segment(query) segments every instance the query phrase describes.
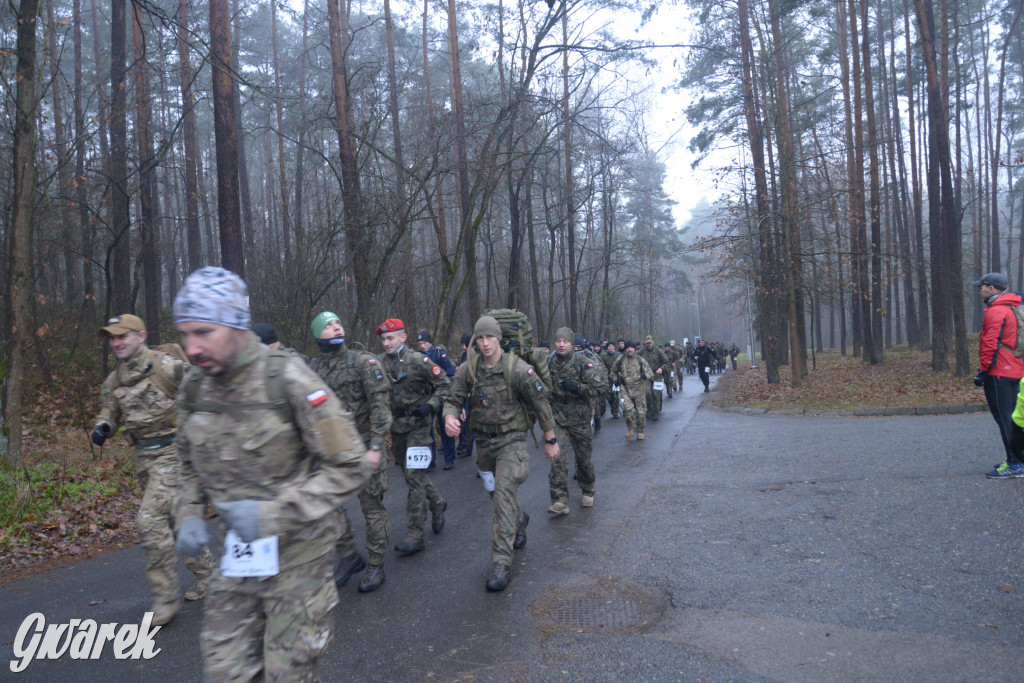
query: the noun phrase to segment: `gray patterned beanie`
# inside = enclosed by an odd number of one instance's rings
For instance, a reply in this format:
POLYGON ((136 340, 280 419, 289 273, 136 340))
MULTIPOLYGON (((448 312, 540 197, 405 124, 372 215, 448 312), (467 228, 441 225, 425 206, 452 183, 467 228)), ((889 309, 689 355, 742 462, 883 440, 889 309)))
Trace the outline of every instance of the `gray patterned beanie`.
POLYGON ((243 280, 232 272, 220 267, 208 266, 193 273, 186 279, 173 304, 173 315, 175 324, 187 321, 209 322, 237 329, 248 330, 251 326, 251 319, 247 289, 243 280))

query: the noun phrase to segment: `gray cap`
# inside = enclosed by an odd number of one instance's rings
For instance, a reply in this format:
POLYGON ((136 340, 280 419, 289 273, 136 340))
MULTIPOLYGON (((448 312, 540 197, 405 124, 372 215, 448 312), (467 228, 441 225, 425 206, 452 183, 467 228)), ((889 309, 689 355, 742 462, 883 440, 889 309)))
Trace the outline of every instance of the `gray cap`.
POLYGON ((186 279, 173 304, 173 315, 175 324, 187 321, 209 322, 247 331, 251 326, 251 320, 248 295, 245 283, 239 276, 221 267, 207 266, 193 273, 186 279))
POLYGON ((982 279, 970 283, 972 287, 979 287, 983 285, 988 285, 1000 290, 1006 290, 1008 287, 1008 281, 1006 277, 1000 273, 990 273, 980 278, 982 279))

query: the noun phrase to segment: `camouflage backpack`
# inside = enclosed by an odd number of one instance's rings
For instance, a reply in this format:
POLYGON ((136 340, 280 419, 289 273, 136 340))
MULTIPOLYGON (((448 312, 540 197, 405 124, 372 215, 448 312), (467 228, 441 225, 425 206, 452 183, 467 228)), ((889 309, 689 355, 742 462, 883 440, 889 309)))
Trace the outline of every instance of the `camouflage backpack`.
POLYGON ((267 402, 259 402, 231 404, 208 400, 198 401, 199 388, 203 375, 198 369, 194 369, 187 377, 183 393, 181 408, 186 412, 201 412, 218 414, 227 413, 237 417, 244 412, 263 409, 276 411, 284 422, 293 422, 294 411, 286 395, 284 376, 284 367, 294 355, 276 350, 270 350, 265 365, 267 402))

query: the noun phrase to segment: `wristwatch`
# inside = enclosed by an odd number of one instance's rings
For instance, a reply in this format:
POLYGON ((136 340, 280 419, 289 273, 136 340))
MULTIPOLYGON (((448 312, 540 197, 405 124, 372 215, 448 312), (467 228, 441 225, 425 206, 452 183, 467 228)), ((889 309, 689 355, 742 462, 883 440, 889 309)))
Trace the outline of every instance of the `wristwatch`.
POLYGON ((557 440, 554 436, 550 439, 545 439, 545 443, 552 445, 556 445, 557 444, 557 440))

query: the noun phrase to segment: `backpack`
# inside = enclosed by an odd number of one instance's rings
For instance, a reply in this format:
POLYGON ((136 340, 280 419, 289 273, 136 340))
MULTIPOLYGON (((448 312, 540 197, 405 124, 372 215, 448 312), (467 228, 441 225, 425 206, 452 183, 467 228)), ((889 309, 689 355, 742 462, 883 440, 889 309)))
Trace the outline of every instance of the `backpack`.
MULTIPOLYGON (((1024 306, 1009 305, 1010 308, 1014 315, 1017 325, 1017 330, 1015 346, 1011 348, 1002 343, 1002 338, 1003 328, 1000 329, 999 346, 1013 353, 1014 356, 1019 358, 1024 357, 1024 306)), ((993 364, 995 361, 995 357, 993 357, 993 364)), ((1003 325, 1005 327, 1005 319, 1003 325)))
POLYGON ((198 401, 199 386, 203 375, 195 368, 186 378, 181 407, 185 412, 228 413, 238 417, 244 412, 263 409, 275 410, 284 422, 293 422, 294 411, 286 396, 283 369, 292 355, 275 350, 269 350, 265 368, 267 401, 237 404, 229 404, 213 401, 198 401))
POLYGON ((189 358, 179 343, 167 343, 149 348, 154 353, 155 357, 144 374, 130 383, 121 380, 120 374, 121 360, 117 362, 114 370, 120 386, 132 386, 140 382, 144 379, 148 379, 168 398, 175 399, 181 380, 184 376, 173 379, 164 376, 161 372, 163 361, 163 356, 168 355, 181 361, 186 365, 191 365, 189 358))

